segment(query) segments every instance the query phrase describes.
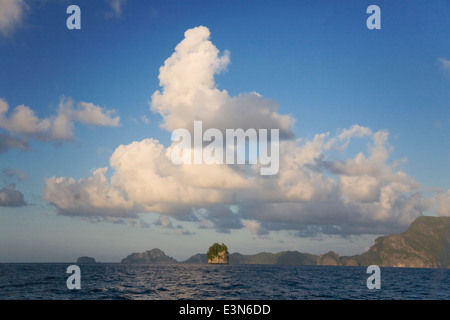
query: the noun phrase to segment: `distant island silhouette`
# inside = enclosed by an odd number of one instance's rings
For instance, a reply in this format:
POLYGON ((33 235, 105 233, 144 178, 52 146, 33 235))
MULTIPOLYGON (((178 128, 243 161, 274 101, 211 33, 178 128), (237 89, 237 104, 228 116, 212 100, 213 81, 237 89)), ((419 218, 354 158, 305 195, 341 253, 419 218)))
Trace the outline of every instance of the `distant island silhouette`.
POLYGON ((94 258, 86 256, 82 256, 77 259, 77 263, 81 264, 86 263, 96 263, 96 260, 94 258))
MULTIPOLYGON (((450 268, 450 217, 443 217, 421 216, 412 222, 407 231, 401 233, 378 237, 368 251, 359 255, 341 257, 333 251, 319 255, 294 251, 283 251, 276 253, 263 252, 249 255, 238 253, 228 254, 228 264, 260 264, 283 265, 313 265, 336 266, 363 266, 376 265, 384 267, 435 268, 450 268)), ((208 264, 208 258, 206 253, 197 253, 186 260, 180 262, 167 255, 160 249, 156 248, 140 253, 133 253, 122 259, 121 264, 208 264)))

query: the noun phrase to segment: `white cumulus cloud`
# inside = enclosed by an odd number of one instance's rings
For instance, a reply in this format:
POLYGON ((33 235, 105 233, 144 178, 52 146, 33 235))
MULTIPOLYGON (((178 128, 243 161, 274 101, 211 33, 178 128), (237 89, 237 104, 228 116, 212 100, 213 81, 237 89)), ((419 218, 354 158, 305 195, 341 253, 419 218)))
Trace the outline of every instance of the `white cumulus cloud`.
MULTIPOLYGON (((34 111, 30 107, 23 105, 17 105, 8 116, 7 114, 10 108, 5 99, 0 98, 0 128, 8 131, 11 137, 15 137, 39 140, 44 141, 69 141, 73 139, 74 122, 78 122, 95 126, 109 126, 116 127, 120 125, 120 117, 115 115, 115 110, 106 110, 91 103, 83 102, 79 102, 76 106, 74 101, 63 97, 60 101, 56 114, 46 118, 39 118, 34 111)), ((19 138, 9 138, 13 140, 19 138)), ((3 140, 7 141, 5 137, 3 140)))
MULTIPOLYGON (((386 144, 374 147, 375 143, 379 138, 379 131, 367 137, 368 155, 361 153, 344 161, 333 159, 329 142, 339 143, 338 135, 318 134, 310 140, 283 141, 280 146, 280 169, 278 175, 268 177, 259 175, 258 170, 250 171, 237 170, 233 165, 174 165, 170 159, 168 149, 155 140, 150 139, 119 146, 111 156, 110 165, 113 171, 109 179, 106 175, 106 168, 97 169, 90 177, 77 180, 63 177, 53 177, 47 180, 44 198, 55 206, 60 214, 102 217, 116 216, 132 218, 139 212, 158 212, 165 215, 195 222, 201 227, 214 228, 222 232, 246 226, 253 234, 263 234, 270 230, 300 230, 307 225, 318 225, 323 232, 339 232, 347 234, 372 233, 381 232, 382 228, 394 231, 403 228, 430 207, 422 196, 419 184, 388 161, 386 157, 379 157, 377 153, 389 153, 390 147, 386 144), (345 164, 361 162, 360 157, 371 165, 361 165, 354 171, 345 169, 345 164)), ((160 220, 161 225, 165 225, 168 220, 160 220)))
POLYGON ((216 128, 222 130, 229 128, 279 129, 281 138, 293 137, 292 127, 295 121, 291 116, 278 114, 278 104, 253 92, 241 94, 237 96, 230 96, 227 91, 218 89, 214 79, 215 75, 225 70, 230 62, 230 53, 226 50, 221 56, 219 51, 210 40, 210 32, 208 28, 201 26, 186 31, 184 39, 176 46, 175 51, 165 62, 160 69, 159 79, 162 90, 153 92, 151 103, 151 110, 160 114, 163 118, 162 127, 170 131, 180 128, 192 129, 194 120, 202 120, 204 128, 216 128))
MULTIPOLYGON (((280 143, 279 173, 271 176, 260 176, 257 165, 193 164, 174 165, 169 156, 174 145, 166 147, 156 140, 150 138, 118 146, 111 156, 109 166, 95 170, 91 176, 77 180, 66 177, 52 177, 47 180, 43 197, 57 208, 58 214, 91 217, 107 220, 111 217, 136 218, 139 213, 161 213, 158 224, 168 227, 173 226, 172 221, 164 216, 196 223, 199 228, 213 228, 220 232, 228 232, 232 229, 246 228, 255 235, 263 235, 274 230, 295 230, 300 236, 318 232, 344 235, 369 233, 376 234, 401 231, 416 218, 432 208, 432 201, 422 195, 421 187, 416 181, 401 170, 398 160, 390 159, 393 149, 389 142, 389 132, 385 130, 375 131, 367 127, 356 125, 331 132, 319 133, 310 138, 294 138, 292 129, 295 119, 278 113, 278 104, 255 93, 244 93, 233 97, 225 90, 218 89, 214 77, 229 66, 230 58, 229 52, 220 53, 210 40, 210 31, 205 27, 198 27, 186 31, 184 39, 177 45, 174 52, 159 70, 160 90, 153 92, 150 109, 162 116, 162 127, 168 131, 183 128, 192 129, 193 120, 203 120, 204 129, 209 127, 221 129, 232 128, 279 129, 283 139, 280 143), (354 140, 365 142, 366 148, 351 157, 346 154, 354 140), (109 168, 111 175, 107 177, 106 172, 109 168)), ((447 207, 446 198, 442 198, 440 209, 443 213, 447 207)))

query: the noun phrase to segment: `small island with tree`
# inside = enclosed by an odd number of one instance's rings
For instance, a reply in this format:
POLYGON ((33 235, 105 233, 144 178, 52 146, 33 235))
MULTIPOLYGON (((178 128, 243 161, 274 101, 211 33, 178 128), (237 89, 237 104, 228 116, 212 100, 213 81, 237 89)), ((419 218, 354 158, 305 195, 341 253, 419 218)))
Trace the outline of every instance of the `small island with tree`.
POLYGON ((206 254, 208 261, 208 263, 213 264, 227 264, 229 263, 228 250, 227 246, 224 244, 214 243, 208 250, 207 254, 206 254))

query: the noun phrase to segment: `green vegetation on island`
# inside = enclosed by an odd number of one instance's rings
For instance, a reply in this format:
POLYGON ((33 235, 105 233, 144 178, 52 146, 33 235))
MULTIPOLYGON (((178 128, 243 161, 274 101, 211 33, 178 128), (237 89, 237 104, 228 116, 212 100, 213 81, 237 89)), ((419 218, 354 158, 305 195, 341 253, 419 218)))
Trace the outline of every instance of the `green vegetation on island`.
POLYGON ((222 244, 216 243, 214 243, 208 250, 207 254, 206 255, 208 262, 208 263, 219 264, 228 264, 229 260, 228 254, 228 250, 227 246, 223 243, 222 244))

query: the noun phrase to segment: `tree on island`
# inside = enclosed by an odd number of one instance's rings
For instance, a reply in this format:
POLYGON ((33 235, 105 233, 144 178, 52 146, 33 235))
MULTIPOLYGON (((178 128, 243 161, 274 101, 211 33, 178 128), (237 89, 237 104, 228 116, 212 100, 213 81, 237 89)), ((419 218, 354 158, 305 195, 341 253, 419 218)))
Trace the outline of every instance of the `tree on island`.
POLYGON ((209 263, 228 263, 228 250, 227 246, 223 243, 222 244, 216 243, 214 243, 208 250, 207 254, 206 255, 209 263))

